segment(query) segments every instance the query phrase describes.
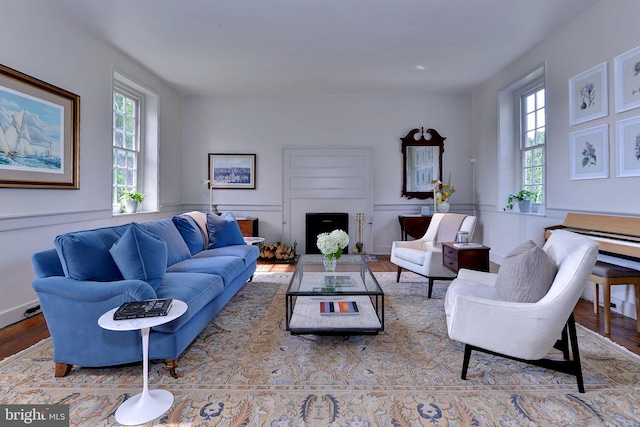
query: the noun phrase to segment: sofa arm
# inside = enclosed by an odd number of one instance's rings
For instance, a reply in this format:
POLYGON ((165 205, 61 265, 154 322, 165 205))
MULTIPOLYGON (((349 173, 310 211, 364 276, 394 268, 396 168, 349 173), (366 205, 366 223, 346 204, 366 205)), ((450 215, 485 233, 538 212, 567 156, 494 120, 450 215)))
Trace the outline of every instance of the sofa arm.
POLYGON ((124 302, 156 298, 156 293, 150 285, 141 280, 124 280, 109 282, 81 281, 59 276, 37 279, 32 282, 32 287, 37 293, 53 343, 54 362, 63 364, 90 367, 115 365, 139 361, 142 357, 139 331, 112 331, 101 328, 98 324, 98 318, 109 310, 119 306, 124 302))
POLYGON ((32 282, 33 289, 38 293, 45 293, 54 295, 76 301, 91 302, 97 302, 109 300, 118 296, 124 296, 129 298, 134 301, 156 298, 156 294, 153 288, 146 282, 139 280, 124 280, 109 282, 82 281, 59 276, 37 279, 32 282))

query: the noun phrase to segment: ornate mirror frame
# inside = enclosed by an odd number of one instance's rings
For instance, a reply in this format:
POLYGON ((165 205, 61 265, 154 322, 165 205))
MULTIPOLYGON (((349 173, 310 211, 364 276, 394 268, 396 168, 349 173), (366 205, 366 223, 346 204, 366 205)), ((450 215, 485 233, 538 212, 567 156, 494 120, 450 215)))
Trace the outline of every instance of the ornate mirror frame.
POLYGON ((425 133, 424 128, 418 129, 417 128, 410 131, 405 137, 401 138, 401 149, 403 157, 403 179, 402 196, 410 199, 414 198, 421 199, 433 198, 433 194, 434 182, 442 179, 442 159, 444 151, 444 141, 447 137, 443 137, 434 129, 427 129, 425 133), (415 138, 419 135, 419 139, 415 138))

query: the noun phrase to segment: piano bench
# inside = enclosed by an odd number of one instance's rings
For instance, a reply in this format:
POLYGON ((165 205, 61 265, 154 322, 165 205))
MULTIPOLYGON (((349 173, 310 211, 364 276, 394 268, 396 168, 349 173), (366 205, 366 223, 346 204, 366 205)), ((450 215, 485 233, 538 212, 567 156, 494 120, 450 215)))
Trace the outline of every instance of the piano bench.
POLYGON ((633 269, 621 266, 600 261, 597 261, 589 278, 590 281, 594 283, 594 313, 598 314, 599 296, 599 285, 603 286, 604 305, 603 306, 605 318, 605 334, 610 335, 611 331, 610 292, 610 286, 617 285, 633 285, 635 290, 637 329, 640 333, 640 271, 633 269))

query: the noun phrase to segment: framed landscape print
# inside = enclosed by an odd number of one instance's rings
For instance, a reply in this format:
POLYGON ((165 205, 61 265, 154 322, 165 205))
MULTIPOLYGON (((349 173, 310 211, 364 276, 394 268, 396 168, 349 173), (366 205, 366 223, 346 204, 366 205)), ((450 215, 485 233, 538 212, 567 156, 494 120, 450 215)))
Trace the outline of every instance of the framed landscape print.
POLYGON ((209 153, 208 158, 208 178, 211 182, 211 188, 216 189, 256 189, 256 154, 235 154, 209 153))
POLYGON ((616 122, 617 159, 617 177, 624 177, 640 176, 640 117, 637 117, 629 119, 616 122))
POLYGON ((608 125, 603 125, 570 134, 570 171, 572 180, 605 178, 609 177, 609 155, 608 132, 608 125))
POLYGON ((614 63, 615 85, 615 94, 616 112, 620 112, 640 107, 640 47, 638 47, 615 58, 614 63))
POLYGON ((596 119, 608 115, 607 63, 605 62, 570 79, 569 84, 570 125, 573 125, 596 119))
POLYGON ((72 93, 7 67, 0 64, 0 187, 71 189, 79 189, 79 135, 80 97, 72 93))

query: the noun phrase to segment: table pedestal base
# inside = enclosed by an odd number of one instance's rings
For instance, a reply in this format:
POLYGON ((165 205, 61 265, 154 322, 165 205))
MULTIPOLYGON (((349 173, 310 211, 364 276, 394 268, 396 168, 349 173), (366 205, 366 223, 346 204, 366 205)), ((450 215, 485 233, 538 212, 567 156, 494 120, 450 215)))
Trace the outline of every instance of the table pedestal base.
POLYGON ((164 414, 172 405, 174 400, 174 396, 170 391, 164 390, 153 390, 140 393, 128 399, 119 406, 115 413, 115 418, 118 423, 125 425, 136 425, 145 423, 153 420, 164 414))

